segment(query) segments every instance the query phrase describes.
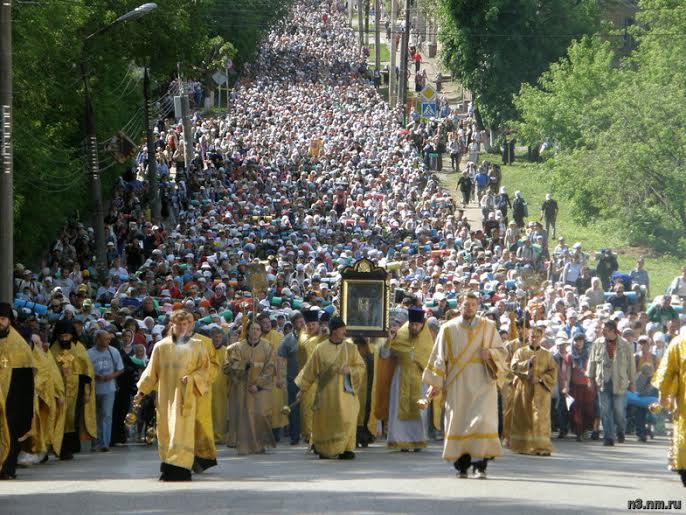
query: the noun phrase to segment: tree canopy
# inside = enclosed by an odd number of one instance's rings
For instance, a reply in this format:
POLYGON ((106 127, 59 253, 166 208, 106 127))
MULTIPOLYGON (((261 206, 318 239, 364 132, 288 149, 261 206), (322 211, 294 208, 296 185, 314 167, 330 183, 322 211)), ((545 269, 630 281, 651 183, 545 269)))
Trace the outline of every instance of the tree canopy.
POLYGON ((175 75, 179 63, 183 76, 206 82, 227 58, 233 58, 237 68, 250 59, 262 37, 288 8, 291 0, 157 0, 158 8, 145 17, 116 26, 84 43, 84 38, 141 4, 142 0, 97 0, 86 3, 56 0, 52 2, 21 2, 13 5, 13 50, 15 209, 16 259, 34 263, 43 253, 66 219, 77 214, 84 220, 89 220, 90 206, 85 160, 84 98, 80 70, 82 58, 86 63, 101 149, 100 162, 105 195, 123 169, 103 148, 106 141, 121 129, 137 143, 144 136, 141 66, 149 66, 155 88, 154 99, 166 93, 166 86, 175 75))
POLYGON ((445 64, 463 85, 474 94, 481 117, 490 127, 497 127, 503 122, 513 118, 515 112, 512 102, 513 95, 518 92, 523 83, 535 83, 542 72, 553 62, 562 56, 573 39, 584 34, 593 34, 599 27, 599 12, 596 0, 580 0, 572 2, 568 0, 438 0, 441 18, 441 28, 439 36, 443 46, 442 58, 445 64))
POLYGON ((686 5, 668 0, 643 0, 639 5, 635 35, 638 45, 632 53, 623 57, 613 50, 611 42, 588 39, 573 43, 566 58, 553 65, 536 87, 524 86, 515 101, 521 120, 513 123, 530 143, 540 142, 544 137, 551 140, 557 151, 545 164, 555 188, 572 202, 577 218, 588 223, 598 220, 610 220, 633 244, 647 244, 662 250, 681 251, 686 237, 686 212, 684 192, 686 188, 686 112, 683 108, 686 103, 686 56, 683 51, 683 35, 686 30, 686 5))

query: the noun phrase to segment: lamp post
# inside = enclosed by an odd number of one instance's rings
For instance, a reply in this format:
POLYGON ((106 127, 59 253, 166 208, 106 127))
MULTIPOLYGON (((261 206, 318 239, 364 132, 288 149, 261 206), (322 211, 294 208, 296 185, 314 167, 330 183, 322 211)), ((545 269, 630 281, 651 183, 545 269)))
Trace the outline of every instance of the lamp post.
POLYGON ((86 63, 86 53, 88 42, 119 24, 140 18, 157 8, 157 3, 146 3, 121 16, 112 22, 86 37, 83 42, 81 65, 81 74, 84 87, 85 119, 86 136, 88 151, 87 169, 91 179, 91 194, 92 198, 96 252, 96 267, 99 279, 103 281, 107 272, 107 268, 103 205, 98 157, 98 148, 95 119, 88 83, 88 73, 86 63))

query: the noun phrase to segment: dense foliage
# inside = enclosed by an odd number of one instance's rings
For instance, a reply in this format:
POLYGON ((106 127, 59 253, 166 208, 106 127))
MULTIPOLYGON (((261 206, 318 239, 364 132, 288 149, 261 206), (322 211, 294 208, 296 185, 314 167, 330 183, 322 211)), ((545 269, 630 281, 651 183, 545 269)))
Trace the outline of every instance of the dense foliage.
POLYGON ((681 251, 686 234, 686 207, 684 193, 686 189, 686 89, 686 55, 683 50, 683 35, 686 30, 686 5, 674 0, 643 0, 639 5, 638 27, 635 33, 638 46, 630 55, 622 57, 613 52, 611 43, 585 39, 572 45, 566 58, 551 67, 536 87, 524 86, 515 102, 521 117, 519 132, 533 144, 549 137, 556 151, 546 164, 554 186, 572 202, 577 216, 581 221, 609 220, 634 244, 646 244, 662 250, 681 251))
POLYGON ((89 221, 90 206, 84 154, 84 97, 79 65, 83 58, 87 66, 101 148, 100 162, 105 195, 123 169, 104 148, 105 141, 122 129, 137 142, 143 137, 142 66, 148 65, 155 85, 153 97, 163 96, 180 63, 183 77, 209 83, 211 75, 228 58, 233 58, 237 71, 251 57, 263 35, 288 7, 290 0, 157 0, 158 8, 143 18, 117 26, 91 39, 84 48, 84 38, 141 4, 143 0, 99 0, 81 3, 72 1, 57 0, 48 2, 21 2, 13 5, 13 44, 15 188, 15 235, 17 260, 36 264, 67 218, 77 215, 89 221))
POLYGON ((550 63, 561 57, 575 36, 594 33, 599 28, 599 9, 597 0, 438 0, 441 18, 441 28, 439 36, 443 46, 442 56, 445 64, 462 84, 474 94, 480 115, 488 126, 496 128, 503 122, 512 118, 514 114, 512 99, 523 83, 534 83, 550 63))

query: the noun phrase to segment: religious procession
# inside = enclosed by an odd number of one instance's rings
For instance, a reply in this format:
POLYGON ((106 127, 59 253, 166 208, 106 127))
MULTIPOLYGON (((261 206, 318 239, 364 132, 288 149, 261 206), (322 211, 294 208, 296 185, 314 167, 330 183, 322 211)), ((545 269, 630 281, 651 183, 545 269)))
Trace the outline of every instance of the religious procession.
MULTIPOLYGON (((106 453, 121 445, 158 446, 160 481, 189 481, 218 466, 217 450, 227 447, 238 455, 270 454, 276 446, 304 445, 302 460, 352 460, 372 446, 406 454, 409 463, 433 441, 443 441, 442 456, 458 479, 487 479, 500 460, 515 460, 520 453, 541 461, 555 454, 555 441, 568 439, 610 455, 630 438, 643 443, 657 436, 671 437, 668 465, 686 486, 685 362, 686 270, 655 303, 648 298, 649 278, 640 259, 631 273, 618 273, 610 251, 601 251, 597 267, 581 244, 548 243, 556 209, 544 206, 548 228, 517 209, 508 223, 507 203, 487 205, 482 228, 470 222, 458 202, 470 203, 469 193, 455 200, 426 165, 424 147, 464 138, 478 150, 481 136, 468 116, 413 121, 403 128, 398 116, 380 96, 341 4, 331 0, 301 0, 299 9, 269 34, 234 94, 226 117, 193 116, 193 141, 183 142, 182 127, 172 116, 157 121, 154 158, 142 146, 138 163, 115 187, 106 223, 109 270, 101 282, 93 268, 93 230, 80 223, 69 224, 57 237, 38 272, 16 265, 14 304, 0 303, 0 479, 28 476, 46 461, 79 459, 86 451, 106 453), (165 223, 154 226, 146 217, 146 160, 157 159, 165 223), (193 145, 195 159, 187 166, 175 157, 184 145, 193 145)), ((497 184, 488 195, 507 193, 497 184)))

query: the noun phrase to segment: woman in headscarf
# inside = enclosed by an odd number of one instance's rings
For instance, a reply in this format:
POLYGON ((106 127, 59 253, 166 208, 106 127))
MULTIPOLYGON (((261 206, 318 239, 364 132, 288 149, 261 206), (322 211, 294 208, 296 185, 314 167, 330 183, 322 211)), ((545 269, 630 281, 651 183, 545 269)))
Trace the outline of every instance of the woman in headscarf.
POLYGON ((573 334, 571 340, 571 357, 572 363, 570 385, 570 396, 575 400, 571 406, 570 418, 572 431, 576 434, 576 441, 582 441, 584 432, 593 429, 595 417, 595 388, 593 382, 586 376, 586 370, 589 354, 589 346, 582 331, 576 330, 573 334))

